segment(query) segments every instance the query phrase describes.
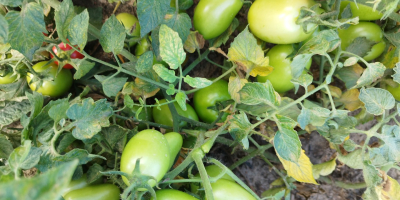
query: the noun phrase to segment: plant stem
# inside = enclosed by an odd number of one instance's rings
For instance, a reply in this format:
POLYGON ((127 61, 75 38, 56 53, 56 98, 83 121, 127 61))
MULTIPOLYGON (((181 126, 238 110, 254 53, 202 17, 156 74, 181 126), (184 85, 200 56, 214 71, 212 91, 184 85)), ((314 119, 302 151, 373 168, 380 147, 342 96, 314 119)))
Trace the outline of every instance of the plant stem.
POLYGON ((359 183, 346 183, 338 181, 333 181, 327 177, 325 177, 321 176, 318 180, 325 182, 329 184, 331 184, 341 188, 348 189, 362 189, 367 187, 366 183, 365 182, 359 183))

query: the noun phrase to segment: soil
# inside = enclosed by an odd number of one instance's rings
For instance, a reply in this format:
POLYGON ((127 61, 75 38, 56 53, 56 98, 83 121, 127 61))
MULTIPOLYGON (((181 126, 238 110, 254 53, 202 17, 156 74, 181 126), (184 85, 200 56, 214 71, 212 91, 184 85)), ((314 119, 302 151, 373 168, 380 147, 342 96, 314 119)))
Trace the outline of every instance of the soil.
MULTIPOLYGON (((295 186, 298 188, 292 191, 291 200, 359 200, 365 189, 359 189, 355 190, 349 189, 345 189, 318 181, 319 185, 303 184, 299 183, 295 186)), ((264 191, 269 189, 271 183, 279 177, 261 158, 255 157, 235 169, 234 173, 240 178, 254 191, 260 195, 264 191)), ((301 136, 302 147, 313 164, 317 164, 325 162, 331 159, 335 152, 334 150, 330 149, 328 141, 316 132, 301 136)), ((334 181, 340 181, 350 183, 355 183, 364 182, 363 178, 362 171, 352 169, 342 164, 337 161, 337 169, 328 177, 334 181)), ((226 146, 218 145, 212 151, 209 156, 216 158, 228 166, 246 155, 243 151, 236 151, 232 154, 232 149, 226 146)), ((103 7, 103 22, 113 13, 116 3, 111 4, 104 0, 89 0, 83 1, 79 0, 75 0, 73 4, 85 7, 103 7)), ((201 77, 216 77, 221 73, 220 69, 206 62, 201 62, 191 73, 191 75, 201 77)), ((101 48, 97 48, 96 41, 95 43, 88 46, 87 52, 93 52, 94 57, 107 61, 112 61, 113 58, 111 54, 104 53, 101 48)), ((123 12, 135 13, 134 3, 132 1, 123 4, 116 10, 116 14, 123 12)), ((222 57, 216 53, 210 53, 209 58, 215 62, 222 64, 222 57)), ((356 143, 362 143, 365 139, 364 135, 358 134, 352 134, 351 137, 356 143)), ((375 120, 357 127, 362 130, 367 130, 375 124, 375 120)), ((400 171, 391 170, 388 174, 395 179, 400 180, 400 171)), ((246 9, 244 8, 240 13, 240 21, 246 23, 246 9)), ((189 16, 193 16, 194 5, 188 12, 189 16)), ((190 55, 189 62, 196 59, 196 55, 190 55)), ((274 163, 278 168, 283 169, 279 164, 274 163)), ((227 45, 222 49, 227 52, 227 45)), ((199 0, 194 0, 196 6, 199 0)), ((275 153, 271 149, 270 153, 275 153)))

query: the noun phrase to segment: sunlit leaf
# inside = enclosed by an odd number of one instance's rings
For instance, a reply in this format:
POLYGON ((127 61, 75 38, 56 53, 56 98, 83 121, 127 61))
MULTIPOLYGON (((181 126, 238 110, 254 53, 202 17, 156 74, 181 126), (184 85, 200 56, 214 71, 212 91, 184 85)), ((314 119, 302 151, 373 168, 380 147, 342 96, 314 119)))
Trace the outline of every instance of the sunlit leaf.
POLYGON ((336 166, 336 158, 334 158, 329 161, 322 163, 314 165, 313 166, 312 171, 313 169, 313 175, 315 179, 317 179, 321 176, 327 176, 333 172, 335 170, 336 166))
POLYGON ((362 88, 360 93, 359 98, 365 105, 367 112, 368 112, 375 115, 379 115, 384 114, 385 110, 393 108, 395 105, 395 100, 393 96, 386 90, 378 88, 367 88, 369 89, 362 88))
POLYGON ((171 69, 177 69, 184 61, 186 57, 186 53, 184 51, 182 41, 177 32, 173 31, 172 29, 165 25, 161 25, 159 36, 160 42, 160 54, 163 60, 168 63, 171 69))
POLYGON ((100 32, 101 36, 100 39, 100 43, 103 48, 104 51, 108 53, 111 52, 118 54, 123 49, 124 45, 124 41, 126 37, 125 28, 116 18, 113 14, 111 17, 107 19, 107 20, 102 27, 100 32))
POLYGON ((305 155, 304 150, 301 150, 301 154, 299 159, 298 162, 294 162, 288 161, 282 158, 278 155, 279 160, 281 161, 283 165, 289 176, 293 177, 295 179, 300 182, 308 183, 317 184, 313 176, 313 170, 312 168, 313 166, 306 154, 305 155))

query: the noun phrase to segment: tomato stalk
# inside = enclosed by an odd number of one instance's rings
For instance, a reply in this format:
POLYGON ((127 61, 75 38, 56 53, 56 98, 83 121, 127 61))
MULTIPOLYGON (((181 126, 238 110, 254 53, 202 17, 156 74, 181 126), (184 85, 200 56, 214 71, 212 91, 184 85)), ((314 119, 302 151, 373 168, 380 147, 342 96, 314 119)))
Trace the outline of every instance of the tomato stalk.
POLYGON ((199 171, 200 176, 202 180, 202 184, 204 188, 207 200, 214 200, 214 196, 213 195, 211 186, 210 181, 203 163, 202 158, 204 157, 204 153, 201 149, 197 148, 198 149, 193 150, 192 156, 194 160, 199 171))

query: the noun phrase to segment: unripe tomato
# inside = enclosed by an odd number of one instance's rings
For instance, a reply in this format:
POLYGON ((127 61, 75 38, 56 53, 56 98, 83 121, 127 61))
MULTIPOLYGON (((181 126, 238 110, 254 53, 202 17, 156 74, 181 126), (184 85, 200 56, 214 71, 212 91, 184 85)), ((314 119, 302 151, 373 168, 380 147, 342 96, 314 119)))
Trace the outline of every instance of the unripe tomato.
MULTIPOLYGON (((198 200, 198 199, 188 194, 178 190, 170 189, 164 189, 156 191, 156 196, 157 200, 198 200)), ((153 197, 149 200, 154 200, 154 197, 153 197)))
POLYGON ((76 180, 72 180, 64 191, 64 195, 62 196, 64 196, 70 192, 75 190, 80 189, 88 185, 87 178, 86 174, 85 173, 82 177, 76 180))
MULTIPOLYGON (((214 122, 218 118, 219 112, 208 108, 209 107, 215 106, 217 102, 226 101, 232 99, 228 91, 228 82, 222 79, 215 82, 211 85, 205 88, 203 88, 194 93, 193 101, 194 103, 194 107, 200 119, 205 122, 210 123, 214 122)), ((224 114, 220 121, 226 121, 227 114, 224 114)))
POLYGON ((389 85, 388 86, 387 84, 385 89, 389 91, 394 97, 397 101, 400 101, 400 85, 396 86, 398 87, 393 87, 389 85))
POLYGON ((376 58, 382 54, 385 49, 386 44, 385 43, 383 39, 383 32, 380 27, 376 24, 371 22, 360 22, 359 24, 355 25, 351 25, 348 29, 344 30, 338 29, 338 33, 341 40, 341 47, 344 51, 356 38, 360 37, 364 37, 368 40, 376 42, 378 44, 375 44, 363 59, 367 61, 370 61, 376 58))
POLYGON ((150 49, 151 45, 151 44, 146 38, 145 36, 144 38, 142 38, 136 46, 135 49, 135 55, 138 56, 142 55, 144 53, 150 49))
POLYGON ((12 74, 14 73, 10 72, 8 73, 4 76, 0 76, 0 84, 9 84, 14 82, 18 77, 18 75, 14 75, 12 74))
POLYGON ((378 19, 382 18, 383 15, 384 14, 378 11, 373 11, 373 9, 371 7, 364 5, 360 3, 356 4, 353 0, 342 0, 340 6, 340 13, 342 13, 345 7, 350 4, 350 9, 352 13, 353 16, 351 17, 359 17, 359 20, 362 21, 378 20, 378 19))
POLYGON ((300 25, 295 24, 300 12, 302 6, 310 7, 316 3, 311 0, 256 0, 251 6, 248 13, 248 21, 250 29, 255 36, 267 42, 278 44, 291 44, 300 42, 308 38, 316 27, 316 25, 310 24, 308 29, 311 33, 305 33, 300 25))
POLYGON ((211 184, 213 195, 215 200, 255 200, 256 198, 247 191, 241 186, 235 182, 224 179, 220 179, 215 182, 211 184))
MULTIPOLYGON (((153 112, 154 122, 168 126, 173 126, 173 117, 168 105, 164 105, 160 106, 160 110, 155 107, 153 108, 153 112)), ((179 115, 183 116, 190 119, 197 121, 199 120, 195 110, 193 109, 194 108, 187 103, 186 104, 187 111, 182 110, 178 103, 176 102, 173 103, 179 115)), ((187 125, 187 121, 181 121, 179 125, 181 128, 187 125)), ((165 101, 167 100, 163 99, 158 101, 161 104, 167 102, 165 101)))
POLYGON ((112 184, 102 184, 100 185, 92 185, 84 187, 80 189, 74 190, 66 194, 64 197, 65 200, 119 200, 120 198, 120 191, 118 187, 112 184))
POLYGON ((169 132, 164 135, 168 143, 170 150, 171 158, 169 168, 171 168, 174 163, 176 157, 180 151, 182 147, 183 141, 182 135, 176 132, 169 132))
MULTIPOLYGON (((119 13, 116 17, 124 26, 126 30, 126 31, 129 36, 140 37, 140 25, 138 20, 134 15, 127 13, 119 13)), ((130 41, 129 44, 130 48, 131 47, 137 42, 134 41, 130 41)))
MULTIPOLYGON (((53 51, 58 57, 66 51, 68 51, 72 49, 72 47, 68 44, 65 45, 62 41, 58 46, 62 51, 63 52, 58 52, 56 45, 55 47, 54 45, 52 49, 53 51)), ((72 59, 83 59, 84 57, 85 56, 77 51, 75 51, 68 56, 72 59)), ((62 67, 67 69, 71 69, 74 67, 70 64, 66 64, 62 67)), ((55 64, 59 65, 58 61, 55 61, 55 64)), ((52 58, 54 57, 51 53, 50 56, 52 58)))
MULTIPOLYGON (((148 129, 140 132, 130 139, 125 147, 121 156, 120 171, 131 174, 135 168, 136 163, 137 159, 140 159, 140 168, 141 174, 147 175, 155 177, 159 182, 168 170, 171 162, 171 157, 169 145, 167 139, 159 131, 148 129)), ((149 180, 149 186, 155 186, 156 181, 152 180, 149 180)), ((129 182, 127 178, 123 176, 122 178, 125 183, 129 186, 129 182)))
MULTIPOLYGON (((210 165, 205 167, 207 174, 210 178, 213 178, 219 175, 222 171, 222 169, 216 165, 210 165)), ((200 184, 198 183, 193 183, 189 186, 191 186, 191 190, 193 193, 197 193, 198 189, 200 188, 200 184)), ((223 179, 228 180, 234 182, 235 182, 235 180, 227 174, 225 174, 219 179, 223 179)), ((200 174, 196 174, 194 177, 200 178, 200 174)))
POLYGON ((203 35, 204 39, 208 40, 216 37, 223 33, 230 25, 234 18, 241 8, 243 4, 241 0, 201 0, 195 9, 194 14, 193 21, 194 27, 199 33, 203 35))
MULTIPOLYGON (((269 58, 269 65, 274 68, 272 72, 267 76, 258 76, 257 78, 258 82, 265 82, 269 80, 277 93, 284 93, 294 88, 293 84, 290 80, 292 79, 291 64, 292 61, 287 57, 293 52, 293 45, 277 45, 270 49, 267 54, 269 58)), ((309 69, 311 65, 311 58, 306 64, 306 69, 309 69)))
POLYGON ((41 86, 36 85, 40 82, 30 83, 34 75, 28 72, 26 78, 30 88, 32 90, 51 97, 58 97, 66 93, 71 87, 73 82, 73 78, 70 70, 66 69, 62 69, 58 74, 57 75, 58 68, 54 62, 47 65, 48 61, 43 61, 34 65, 33 68, 38 74, 47 72, 53 79, 52 81, 43 81, 41 86))

